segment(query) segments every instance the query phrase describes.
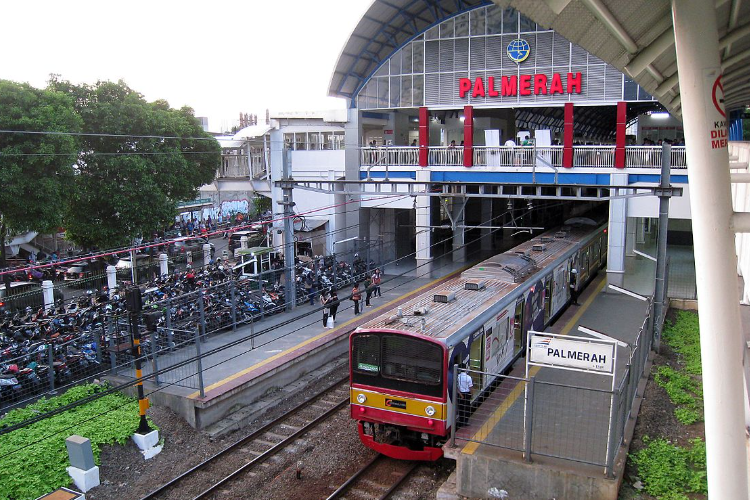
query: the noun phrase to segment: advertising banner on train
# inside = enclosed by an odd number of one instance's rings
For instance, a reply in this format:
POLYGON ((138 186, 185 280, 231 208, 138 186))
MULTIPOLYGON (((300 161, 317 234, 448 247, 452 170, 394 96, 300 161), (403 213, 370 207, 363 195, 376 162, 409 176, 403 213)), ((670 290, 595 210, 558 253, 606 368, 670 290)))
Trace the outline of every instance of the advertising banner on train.
POLYGON ((545 366, 572 369, 577 371, 596 372, 604 374, 614 374, 616 346, 613 342, 594 339, 529 332, 529 365, 545 366))

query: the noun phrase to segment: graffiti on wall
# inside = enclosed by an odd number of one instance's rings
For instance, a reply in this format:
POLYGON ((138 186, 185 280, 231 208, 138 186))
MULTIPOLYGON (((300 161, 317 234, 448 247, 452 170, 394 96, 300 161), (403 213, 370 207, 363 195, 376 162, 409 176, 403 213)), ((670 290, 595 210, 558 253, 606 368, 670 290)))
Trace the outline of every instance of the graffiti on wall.
POLYGON ((246 198, 241 200, 230 200, 222 201, 220 208, 222 216, 227 216, 238 213, 245 213, 245 214, 249 212, 249 202, 246 198))

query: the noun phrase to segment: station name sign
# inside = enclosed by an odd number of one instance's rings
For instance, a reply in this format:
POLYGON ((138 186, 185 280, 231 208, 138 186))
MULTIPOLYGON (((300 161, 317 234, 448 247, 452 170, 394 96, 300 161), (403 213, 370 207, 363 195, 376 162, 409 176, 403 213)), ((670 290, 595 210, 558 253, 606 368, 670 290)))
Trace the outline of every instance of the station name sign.
POLYGON ((614 373, 615 343, 590 342, 578 340, 566 339, 557 336, 538 334, 534 334, 530 341, 530 353, 529 364, 564 367, 578 370, 600 372, 610 374, 614 373))
POLYGON ((464 78, 459 78, 459 97, 464 99, 470 91, 473 98, 482 97, 517 96, 569 94, 582 94, 582 72, 567 73, 564 83, 560 73, 553 73, 551 80, 544 74, 502 76, 499 82, 492 76, 486 78, 479 77, 474 79, 464 78))

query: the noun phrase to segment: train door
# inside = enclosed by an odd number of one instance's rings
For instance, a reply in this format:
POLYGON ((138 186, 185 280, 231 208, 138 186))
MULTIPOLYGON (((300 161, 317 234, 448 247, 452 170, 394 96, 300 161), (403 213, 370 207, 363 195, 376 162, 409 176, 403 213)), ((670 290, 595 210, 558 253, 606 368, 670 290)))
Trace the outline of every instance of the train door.
POLYGON ((554 282, 552 279, 552 275, 548 275, 544 281, 544 324, 547 325, 551 316, 551 308, 553 293, 553 286, 554 282))
POLYGON ((524 298, 520 298, 516 304, 514 319, 514 343, 515 347, 514 352, 525 349, 524 324, 524 318, 525 302, 524 298))
POLYGON ((600 243, 597 239, 592 245, 591 270, 593 274, 599 267, 601 262, 600 259, 600 243))
MULTIPOLYGON (((469 368, 478 372, 484 372, 484 360, 485 338, 487 333, 483 328, 474 339, 470 347, 469 368)), ((479 394, 484 387, 483 382, 483 373, 470 372, 475 389, 474 394, 479 394)), ((489 333, 491 336, 491 329, 489 333)))

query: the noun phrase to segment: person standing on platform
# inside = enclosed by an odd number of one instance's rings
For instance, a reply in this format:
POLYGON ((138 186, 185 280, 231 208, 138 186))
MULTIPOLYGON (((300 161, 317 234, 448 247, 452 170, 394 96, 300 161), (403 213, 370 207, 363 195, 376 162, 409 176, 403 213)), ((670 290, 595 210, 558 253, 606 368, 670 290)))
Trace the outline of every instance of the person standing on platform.
POLYGON ((459 367, 459 372, 457 377, 458 391, 458 417, 457 428, 468 424, 469 413, 471 401, 471 393, 473 386, 473 382, 470 376, 466 370, 466 366, 462 363, 459 367))
POLYGON ((365 306, 367 307, 371 307, 370 301, 373 291, 373 289, 371 277, 367 276, 364 283, 366 297, 365 300, 365 306))
POLYGON ((359 305, 361 298, 361 294, 358 283, 355 284, 352 290, 352 294, 351 299, 354 303, 354 315, 360 315, 359 305))
POLYGON ((579 280, 578 271, 574 266, 570 273, 570 284, 569 284, 571 296, 571 301, 572 305, 579 305, 578 301, 579 289, 579 280))
POLYGON ((339 301, 336 290, 332 290, 330 298, 328 303, 330 306, 330 315, 334 322, 334 324, 336 320, 336 316, 339 305, 339 301))
POLYGON ((331 298, 327 290, 323 289, 320 296, 320 302, 323 307, 323 324, 324 328, 327 327, 327 323, 330 312, 329 306, 331 298))
POLYGON ((374 273, 372 277, 372 281, 374 289, 373 290, 373 296, 377 297, 381 297, 381 291, 380 287, 382 280, 382 276, 379 268, 376 268, 374 273))

